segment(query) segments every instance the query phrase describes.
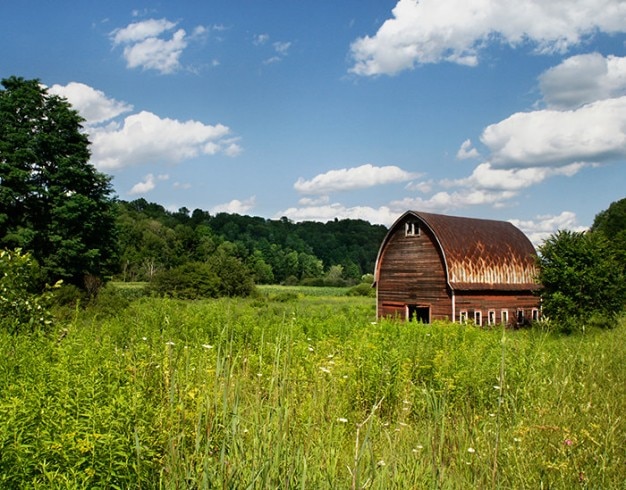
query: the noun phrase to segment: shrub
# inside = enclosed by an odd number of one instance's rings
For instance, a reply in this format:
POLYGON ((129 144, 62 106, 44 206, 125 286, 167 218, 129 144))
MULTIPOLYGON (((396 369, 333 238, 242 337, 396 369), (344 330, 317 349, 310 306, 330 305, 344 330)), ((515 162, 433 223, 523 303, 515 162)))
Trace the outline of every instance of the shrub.
POLYGON ((371 283, 362 283, 352 287, 345 293, 349 296, 355 296, 376 297, 376 289, 372 287, 371 283))
POLYGON ((179 298, 190 299, 213 297, 218 297, 220 279, 214 270, 205 263, 190 262, 180 266, 166 271, 162 271, 156 274, 150 284, 148 289, 161 296, 168 295, 179 298))
POLYGON ((52 295, 49 290, 40 295, 35 288, 38 277, 38 266, 35 260, 27 253, 22 253, 19 249, 15 251, 0 250, 0 327, 14 334, 26 331, 30 332, 42 330, 46 330, 52 323, 52 317, 49 311, 52 295))

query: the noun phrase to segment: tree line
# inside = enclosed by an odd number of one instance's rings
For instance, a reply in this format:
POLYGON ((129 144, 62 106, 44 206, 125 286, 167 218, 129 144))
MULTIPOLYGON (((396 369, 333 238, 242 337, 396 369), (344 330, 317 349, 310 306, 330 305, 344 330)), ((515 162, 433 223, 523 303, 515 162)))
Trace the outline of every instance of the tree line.
POLYGON ((213 215, 201 209, 190 210, 182 208, 172 213, 160 205, 141 198, 130 202, 116 201, 119 254, 119 270, 114 277, 123 281, 153 281, 161 273, 190 263, 195 264, 207 262, 218 257, 234 259, 242 265, 256 284, 285 283, 325 284, 342 285, 359 282, 364 275, 373 273, 378 247, 387 231, 386 227, 355 219, 334 220, 326 223, 314 222, 292 222, 286 218, 272 219, 224 213, 213 215))

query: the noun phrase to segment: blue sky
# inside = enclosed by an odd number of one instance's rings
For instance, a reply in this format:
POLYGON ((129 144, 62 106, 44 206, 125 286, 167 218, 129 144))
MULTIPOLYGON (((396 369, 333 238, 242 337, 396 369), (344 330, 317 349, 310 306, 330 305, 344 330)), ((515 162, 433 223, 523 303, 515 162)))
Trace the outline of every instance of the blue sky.
POLYGON ((125 201, 142 197, 173 210, 186 207, 300 221, 355 217, 389 225, 407 209, 512 221, 537 243, 558 229, 580 230, 590 226, 595 215, 626 195, 626 8, 624 0, 376 0, 245 0, 130 2, 24 0, 4 3, 0 20, 0 77, 38 78, 54 93, 66 97, 86 120, 85 127, 92 142, 92 161, 98 169, 112 176, 116 194, 125 201))

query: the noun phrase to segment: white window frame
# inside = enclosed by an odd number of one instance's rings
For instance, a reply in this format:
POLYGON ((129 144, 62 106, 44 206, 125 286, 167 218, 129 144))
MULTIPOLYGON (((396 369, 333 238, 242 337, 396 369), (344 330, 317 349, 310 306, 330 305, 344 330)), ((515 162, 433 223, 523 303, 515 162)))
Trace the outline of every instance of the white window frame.
POLYGON ((414 221, 410 221, 405 223, 405 236, 409 237, 410 236, 419 236, 420 234, 420 230, 419 223, 418 223, 414 221))
POLYGON ((482 311, 480 310, 475 310, 474 313, 474 321, 475 325, 480 326, 482 326, 482 311))
POLYGON ((509 321, 509 312, 507 309, 503 309, 502 311, 501 309, 501 323, 505 325, 507 325, 509 321))
POLYGON ((461 310, 459 313, 459 323, 463 324, 467 324, 468 314, 467 310, 461 310))
POLYGON ((490 310, 488 310, 488 325, 495 325, 496 323, 496 311, 492 309, 490 310))

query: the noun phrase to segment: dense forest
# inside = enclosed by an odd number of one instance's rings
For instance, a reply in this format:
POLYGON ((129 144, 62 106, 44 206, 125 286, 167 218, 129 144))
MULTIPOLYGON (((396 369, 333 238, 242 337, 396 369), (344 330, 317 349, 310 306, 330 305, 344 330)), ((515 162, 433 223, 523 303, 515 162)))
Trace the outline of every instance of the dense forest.
POLYGON ((198 208, 192 212, 184 207, 173 213, 158 204, 139 199, 130 202, 118 201, 117 205, 120 270, 115 278, 124 281, 150 281, 161 272, 196 263, 206 263, 218 257, 234 259, 247 269, 255 283, 348 284, 358 282, 363 275, 373 273, 378 248, 387 231, 386 227, 355 219, 334 220, 326 223, 314 222, 295 223, 285 218, 275 220, 220 212, 214 216, 198 208))

